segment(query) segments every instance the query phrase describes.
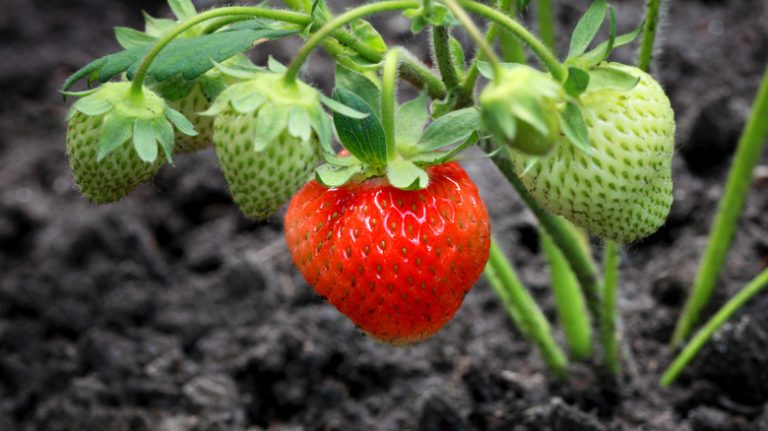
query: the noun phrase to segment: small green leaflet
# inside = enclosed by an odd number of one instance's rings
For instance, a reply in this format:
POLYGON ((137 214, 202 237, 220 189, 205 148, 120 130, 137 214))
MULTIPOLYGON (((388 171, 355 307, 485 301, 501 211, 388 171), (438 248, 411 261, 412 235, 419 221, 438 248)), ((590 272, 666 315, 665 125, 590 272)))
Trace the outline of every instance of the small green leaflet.
POLYGON ((458 40, 451 34, 449 37, 449 48, 451 56, 455 71, 461 80, 464 76, 464 71, 466 66, 466 62, 464 50, 462 46, 458 40))
POLYGON ((275 59, 271 54, 268 58, 268 65, 267 63, 268 70, 274 73, 284 73, 287 69, 287 67, 279 61, 275 59))
POLYGON ((369 116, 371 112, 363 112, 356 110, 353 108, 337 101, 322 94, 320 94, 320 99, 322 104, 323 104, 333 111, 347 117, 354 119, 363 119, 369 116))
POLYGON ((173 163, 172 157, 174 142, 174 134, 173 127, 169 121, 163 118, 157 118, 152 121, 152 125, 155 136, 161 147, 162 148, 168 163, 173 163))
MULTIPOLYGON (((338 136, 345 148, 353 155, 366 164, 373 166, 384 166, 387 161, 386 141, 383 128, 376 115, 370 115, 362 119, 354 119, 335 111, 333 116, 338 136)), ((333 91, 333 98, 340 103, 360 112, 367 113, 372 113, 372 109, 364 100, 345 88, 338 88, 333 91)))
POLYGON ((114 108, 111 102, 102 98, 97 94, 92 95, 80 99, 73 105, 73 109, 89 116, 95 116, 103 114, 114 108))
POLYGON ((328 163, 326 163, 315 169, 315 177, 320 183, 327 187, 338 187, 346 183, 355 175, 361 172, 363 168, 363 166, 359 164, 347 166, 340 166, 328 163))
POLYGON ((429 182, 429 177, 427 173, 424 169, 419 167, 411 161, 407 160, 398 159, 389 162, 387 166, 387 178, 390 184, 396 188, 403 190, 413 190, 426 188, 429 182))
POLYGON ((567 94, 575 98, 579 97, 588 87, 590 77, 588 73, 582 69, 574 67, 569 67, 567 80, 564 84, 564 88, 567 94))
POLYGON ((335 78, 335 84, 336 88, 343 88, 353 93, 364 100, 369 106, 373 108, 373 113, 380 119, 381 93, 379 87, 373 81, 363 74, 356 72, 347 67, 337 64, 335 78))
POLYGON ((288 119, 288 131, 291 136, 299 138, 303 141, 307 141, 311 136, 312 127, 310 118, 305 108, 298 106, 291 107, 291 110, 288 119))
POLYGON ((581 111, 578 105, 572 102, 568 102, 564 111, 560 114, 561 122, 561 128, 568 139, 580 150, 586 152, 590 151, 589 132, 581 111))
MULTIPOLYGON (((478 60, 477 63, 478 70, 480 74, 484 77, 488 79, 494 79, 494 73, 492 65, 488 61, 478 60)), ((510 70, 522 65, 518 63, 513 63, 503 62, 498 64, 505 69, 510 70)))
POLYGON ((147 34, 131 28, 125 27, 115 27, 114 30, 116 40, 123 48, 128 49, 144 46, 145 45, 154 42, 156 38, 147 34))
POLYGON ((287 127, 290 113, 288 106, 271 103, 262 106, 258 113, 256 124, 256 128, 254 146, 254 151, 261 152, 274 142, 287 127))
POLYGON ((97 157, 99 162, 124 143, 133 136, 133 126, 134 120, 129 118, 122 117, 118 115, 112 114, 105 117, 101 130, 99 140, 99 147, 97 157))
POLYGON ((480 128, 480 115, 476 108, 470 107, 448 113, 440 117, 429 125, 422 136, 420 142, 424 151, 428 151, 437 149, 452 145, 458 142, 467 140, 474 132, 480 128))
MULTIPOLYGON (((250 48, 257 39, 276 39, 296 33, 296 30, 287 30, 266 26, 260 29, 244 29, 220 32, 202 36, 175 40, 162 50, 149 69, 149 75, 157 81, 163 81, 174 76, 179 75, 188 80, 195 79, 213 67, 213 61, 221 62, 250 48)), ((62 90, 70 89, 78 80, 88 77, 90 82, 96 80, 105 82, 126 71, 129 78, 133 77, 140 63, 150 48, 152 44, 145 44, 97 59, 80 69, 67 79, 62 90)))
MULTIPOLYGON (((581 56, 587 65, 596 65, 607 58, 605 55, 607 46, 610 41, 604 41, 595 48, 586 53, 581 56)), ((632 43, 642 31, 643 27, 643 22, 641 22, 639 26, 633 31, 616 37, 612 49, 613 49, 632 43)))
POLYGON ((148 163, 154 162, 158 154, 158 148, 151 120, 137 119, 134 123, 133 139, 134 147, 140 159, 148 163))
POLYGON ((367 21, 362 19, 359 19, 352 22, 349 26, 352 33, 370 48, 380 53, 383 53, 387 51, 387 46, 379 32, 367 21))
POLYGON ((423 128, 429 117, 427 106, 426 92, 422 91, 417 97, 399 106, 397 110, 395 121, 395 142, 410 144, 418 142, 422 132, 423 128))
POLYGON ((168 3, 175 16, 181 21, 186 20, 194 16, 197 12, 191 0, 168 0, 168 3))
POLYGON ((620 91, 628 91, 635 87, 638 83, 640 78, 624 71, 613 68, 609 66, 600 66, 591 69, 589 73, 590 77, 589 84, 587 91, 591 92, 606 89, 610 89, 620 91))
POLYGON ((578 22, 572 34, 567 58, 572 58, 583 54, 597 34, 605 18, 606 10, 606 0, 595 0, 578 22))
POLYGON ((335 153, 332 147, 333 131, 332 132, 333 126, 328 116, 322 108, 321 106, 317 105, 310 108, 308 112, 312 126, 316 133, 320 142, 321 147, 325 154, 335 154, 335 153))
POLYGON ((195 130, 193 125, 184 115, 177 111, 167 106, 166 105, 165 112, 165 116, 176 128, 180 132, 186 135, 191 136, 195 136, 198 134, 195 130))

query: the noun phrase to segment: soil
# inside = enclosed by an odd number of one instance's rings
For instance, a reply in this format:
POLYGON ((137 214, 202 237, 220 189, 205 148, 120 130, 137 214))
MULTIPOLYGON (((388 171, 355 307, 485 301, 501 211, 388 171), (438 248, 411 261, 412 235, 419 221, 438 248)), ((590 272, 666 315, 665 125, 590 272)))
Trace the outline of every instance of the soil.
MULTIPOLYGON (((282 237, 280 216, 264 224, 245 220, 229 199, 226 185, 210 150, 185 157, 119 203, 98 208, 77 194, 63 150, 67 104, 56 91, 67 75, 91 59, 118 49, 110 33, 113 26, 140 26, 141 8, 155 15, 168 14, 160 0, 3 0, 0 4, 0 208, 0 430, 198 430, 614 430, 768 430, 768 296, 759 297, 727 324, 672 388, 662 390, 656 382, 673 353, 666 344, 696 270, 736 142, 768 58, 768 3, 754 1, 678 0, 672 3, 654 72, 668 91, 679 121, 678 152, 675 159, 675 203, 667 224, 654 236, 627 248, 623 255, 620 303, 626 353, 623 378, 617 382, 592 363, 575 363, 569 380, 553 379, 535 348, 520 336, 487 284, 480 279, 453 321, 433 339, 409 348, 395 348, 372 341, 315 295, 293 267, 282 237)), ((464 162, 487 201, 496 235, 550 318, 555 319, 547 271, 537 241, 534 220, 489 162, 475 151, 464 162)), ((711 311, 768 264, 768 156, 763 155, 711 311)), ((425 35, 410 36, 406 20, 390 15, 379 21, 389 42, 404 44, 428 61, 425 35)), ((641 15, 642 1, 617 1, 620 31, 629 31, 641 15)), ((570 29, 588 2, 557 2, 560 29, 570 29)), ((327 91, 330 84, 329 61, 319 54, 306 75, 327 91)), ((254 56, 262 62, 270 50, 283 61, 299 44, 294 40, 258 49, 254 56)), ((616 57, 630 62, 634 53, 625 48, 616 57)))

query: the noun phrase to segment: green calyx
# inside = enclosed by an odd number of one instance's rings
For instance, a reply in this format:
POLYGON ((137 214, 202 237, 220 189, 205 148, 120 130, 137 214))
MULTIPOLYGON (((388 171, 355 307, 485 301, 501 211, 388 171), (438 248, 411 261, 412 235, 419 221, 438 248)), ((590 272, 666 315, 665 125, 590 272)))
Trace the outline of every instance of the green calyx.
MULTIPOLYGON (((325 152, 331 153, 332 127, 329 119, 322 109, 321 96, 317 90, 300 81, 286 82, 282 73, 268 72, 254 69, 250 71, 240 70, 236 72, 239 77, 246 80, 228 87, 217 97, 209 109, 199 115, 215 116, 225 111, 232 111, 238 114, 255 114, 257 125, 254 140, 254 151, 265 151, 285 130, 289 135, 307 142, 316 137, 325 152), (250 78, 246 79, 248 73, 250 78)), ((234 70, 223 68, 225 74, 234 70)))
POLYGON ((152 163, 158 158, 158 145, 162 150, 168 163, 172 163, 174 136, 174 127, 181 133, 192 136, 197 133, 191 123, 180 113, 167 106, 166 101, 147 88, 143 87, 141 93, 132 92, 130 82, 106 83, 97 89, 82 93, 83 97, 73 105, 68 120, 78 112, 90 117, 102 118, 97 159, 99 162, 130 139, 140 159, 147 163, 152 163))
POLYGON ((479 104, 482 114, 482 122, 484 129, 498 142, 532 155, 544 155, 552 149, 559 133, 559 120, 564 98, 562 87, 548 75, 526 65, 506 65, 499 74, 483 90, 479 98, 479 104))

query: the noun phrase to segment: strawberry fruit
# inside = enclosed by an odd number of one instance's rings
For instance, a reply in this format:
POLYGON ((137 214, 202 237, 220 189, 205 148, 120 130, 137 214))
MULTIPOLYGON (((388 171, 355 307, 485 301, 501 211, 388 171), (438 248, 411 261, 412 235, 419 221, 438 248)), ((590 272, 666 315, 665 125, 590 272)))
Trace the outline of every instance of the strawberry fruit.
POLYGON ((326 299, 368 334, 382 341, 397 345, 411 344, 427 338, 439 330, 453 317, 467 293, 480 275, 489 256, 490 234, 488 214, 475 185, 458 164, 451 162, 427 168, 430 184, 422 190, 401 190, 390 185, 384 177, 376 177, 329 188, 313 180, 296 194, 290 203, 285 220, 286 239, 294 261, 306 280, 320 296, 326 299))

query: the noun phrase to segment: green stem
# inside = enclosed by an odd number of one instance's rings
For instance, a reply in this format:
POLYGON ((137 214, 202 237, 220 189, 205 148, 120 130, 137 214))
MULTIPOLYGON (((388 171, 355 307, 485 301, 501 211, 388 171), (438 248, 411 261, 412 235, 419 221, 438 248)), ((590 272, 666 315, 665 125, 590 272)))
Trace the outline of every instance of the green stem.
POLYGON ((643 31, 643 35, 637 63, 639 68, 644 71, 648 71, 651 64, 657 31, 660 17, 660 12, 662 0, 647 0, 646 8, 646 12, 643 31))
POLYGON ((397 154, 396 150, 395 133, 395 116, 397 75, 400 50, 397 47, 388 51, 384 59, 381 87, 381 117, 385 135, 387 154, 387 160, 393 160, 397 154))
MULTIPOLYGON (((518 37, 509 31, 502 31, 499 35, 499 46, 502 57, 505 62, 526 64, 527 60, 523 45, 518 37)), ((512 0, 499 0, 499 9, 511 17, 516 17, 518 12, 517 2, 512 0)), ((490 25, 495 28, 498 25, 494 23, 490 25)))
POLYGON ((494 71, 494 75, 499 76, 501 72, 500 60, 480 31, 461 5, 455 0, 443 0, 443 3, 450 9, 453 14, 461 23, 463 25, 464 29, 475 42, 479 49, 492 65, 494 71))
POLYGON ((502 12, 472 0, 457 0, 466 10, 495 23, 514 34, 523 41, 542 62, 556 80, 564 82, 567 76, 567 69, 557 59, 553 52, 522 25, 502 12))
MULTIPOLYGON (((464 80, 461 85, 461 89, 458 102, 457 100, 457 108, 461 108, 469 106, 473 104, 473 93, 476 82, 479 76, 478 63, 482 58, 482 53, 478 52, 466 73, 464 80)), ((495 39, 498 32, 498 27, 492 24, 486 33, 486 40, 488 44, 491 44, 495 39)))
POLYGON ((450 47, 450 33, 448 28, 442 25, 432 27, 432 44, 435 60, 444 84, 449 92, 460 85, 460 80, 457 73, 450 47))
POLYGON ((420 6, 420 2, 411 0, 390 0, 366 4, 348 11, 328 21, 322 28, 312 35, 295 56, 289 65, 285 73, 285 78, 286 82, 294 82, 301 67, 309 55, 322 41, 336 30, 354 20, 370 15, 385 12, 402 10, 416 8, 420 6))
POLYGON ((400 76, 404 79, 420 89, 426 87, 429 96, 433 99, 444 99, 447 95, 447 91, 441 79, 434 74, 408 50, 401 48, 402 52, 400 68, 400 76))
POLYGON ((290 23, 301 24, 307 24, 311 21, 307 15, 289 11, 274 10, 256 7, 224 7, 203 12, 185 21, 178 24, 156 42, 143 59, 134 77, 131 92, 136 97, 143 97, 142 86, 150 65, 161 51, 166 46, 179 35, 190 28, 205 21, 225 16, 246 16, 266 18, 290 23))
POLYGON ((552 333, 551 326, 531 295, 521 283, 514 270, 495 241, 492 240, 489 260, 484 273, 491 286, 501 299, 508 312, 523 334, 536 344, 549 368, 559 377, 565 377, 567 373, 568 362, 566 356, 557 344, 552 333))
POLYGON ((555 47, 555 24, 552 4, 552 0, 537 0, 536 7, 538 30, 539 35, 542 41, 550 50, 554 51, 555 47))
POLYGON ((616 329, 617 307, 617 300, 619 269, 619 257, 620 247, 613 241, 607 241, 604 252, 604 285, 600 327, 601 331, 601 341, 603 349, 603 355, 604 363, 612 374, 618 375, 620 367, 617 334, 616 329))
POLYGON ((661 386, 667 386, 674 382, 677 377, 687 365, 696 355, 718 329, 737 311, 748 301, 760 292, 768 285, 768 269, 764 269, 758 276, 742 289, 721 308, 696 334, 687 346, 682 350, 662 376, 661 381, 661 386))
POLYGON ((678 345, 687 337, 710 299, 725 261, 752 179, 752 173, 768 136, 768 68, 766 69, 748 121, 741 135, 725 188, 700 266, 692 290, 682 314, 679 319, 672 340, 673 345, 678 345))
POLYGON ((525 187, 517 175, 514 165, 510 158, 506 147, 500 148, 488 138, 480 142, 487 154, 493 154, 491 160, 517 192, 520 197, 536 217, 541 225, 560 249, 575 273, 585 297, 590 312, 594 321, 598 323, 601 310, 601 287, 597 271, 591 257, 580 244, 579 233, 571 226, 561 218, 550 213, 543 209, 525 187))
POLYGON ((588 358, 592 353, 591 328, 583 295, 580 290, 578 280, 569 265, 562 253, 544 229, 539 230, 542 248, 546 255, 550 270, 552 287, 559 321, 572 356, 576 359, 580 360, 588 358))

